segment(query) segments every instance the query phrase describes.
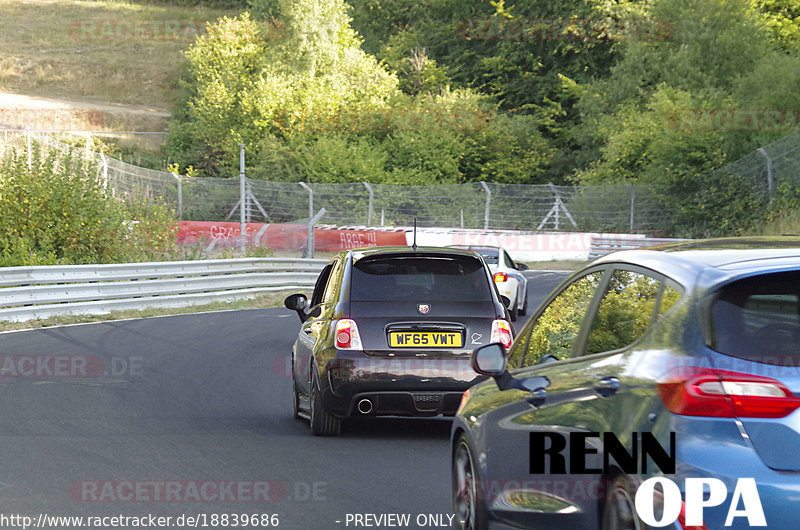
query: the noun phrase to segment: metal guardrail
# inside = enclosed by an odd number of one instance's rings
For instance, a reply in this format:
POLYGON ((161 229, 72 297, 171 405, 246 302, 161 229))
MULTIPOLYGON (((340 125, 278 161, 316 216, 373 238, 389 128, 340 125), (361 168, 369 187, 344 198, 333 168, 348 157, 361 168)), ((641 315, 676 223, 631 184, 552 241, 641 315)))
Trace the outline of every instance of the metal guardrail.
POLYGON ((625 250, 633 250, 665 244, 686 241, 690 241, 690 239, 656 238, 642 237, 626 237, 624 236, 616 237, 608 235, 600 235, 591 237, 589 255, 589 259, 593 260, 605 255, 615 252, 625 250))
POLYGON ((21 321, 67 314, 101 314, 116 310, 162 307, 177 307, 252 297, 272 291, 311 288, 327 260, 272 258, 239 258, 241 259, 62 266, 13 267, 0 268, 0 321, 21 321))

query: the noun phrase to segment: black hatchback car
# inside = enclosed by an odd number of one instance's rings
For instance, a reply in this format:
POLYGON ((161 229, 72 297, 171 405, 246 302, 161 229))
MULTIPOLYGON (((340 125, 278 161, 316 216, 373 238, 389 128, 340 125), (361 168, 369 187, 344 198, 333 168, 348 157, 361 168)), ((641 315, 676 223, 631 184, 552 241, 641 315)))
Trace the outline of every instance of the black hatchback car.
POLYGON ((469 251, 435 247, 371 247, 340 252, 321 272, 309 303, 304 294, 290 295, 285 302, 286 308, 296 310, 303 322, 292 352, 292 389, 295 417, 309 419, 313 435, 338 435, 343 418, 355 416, 397 415, 421 417, 454 414, 465 390, 481 377, 470 366, 471 351, 483 345, 498 342, 510 345, 513 335, 507 311, 498 295, 485 262, 478 254, 469 251))

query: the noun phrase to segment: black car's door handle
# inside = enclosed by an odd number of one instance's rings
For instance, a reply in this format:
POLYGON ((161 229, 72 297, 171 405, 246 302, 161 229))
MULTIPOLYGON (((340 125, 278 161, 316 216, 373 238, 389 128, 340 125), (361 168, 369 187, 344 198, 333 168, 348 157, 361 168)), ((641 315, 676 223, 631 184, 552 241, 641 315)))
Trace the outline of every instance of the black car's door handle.
POLYGON ((607 377, 600 380, 595 384, 594 389, 603 397, 609 397, 615 393, 619 389, 621 384, 619 379, 616 377, 610 376, 612 377, 607 377))

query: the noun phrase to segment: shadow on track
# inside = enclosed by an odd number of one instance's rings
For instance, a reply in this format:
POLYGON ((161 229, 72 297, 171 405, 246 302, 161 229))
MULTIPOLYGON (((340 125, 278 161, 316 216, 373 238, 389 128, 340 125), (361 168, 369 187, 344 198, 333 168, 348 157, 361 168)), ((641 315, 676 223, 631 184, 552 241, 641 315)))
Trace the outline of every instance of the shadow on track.
POLYGON ((355 418, 347 420, 342 424, 341 437, 367 439, 410 439, 445 440, 449 439, 452 421, 448 419, 436 418, 403 418, 395 417, 389 418, 381 417, 379 418, 355 418))

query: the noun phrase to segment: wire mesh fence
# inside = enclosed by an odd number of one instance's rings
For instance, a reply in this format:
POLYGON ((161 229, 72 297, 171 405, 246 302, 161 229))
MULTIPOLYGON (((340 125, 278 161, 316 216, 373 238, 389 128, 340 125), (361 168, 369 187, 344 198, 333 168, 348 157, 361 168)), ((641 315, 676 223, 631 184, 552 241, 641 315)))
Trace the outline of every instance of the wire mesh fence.
MULTIPOLYGON (((147 201, 160 200, 172 206, 181 219, 201 221, 239 220, 239 208, 244 207, 247 222, 305 223, 323 207, 326 211, 322 223, 343 226, 410 226, 415 220, 419 226, 426 227, 611 232, 639 232, 663 230, 668 224, 668 211, 656 188, 642 185, 565 186, 479 183, 409 186, 363 183, 297 183, 247 179, 243 198, 239 179, 189 177, 140 167, 111 158, 93 150, 88 140, 75 137, 58 139, 46 134, 3 131, 0 156, 6 156, 13 150, 22 153, 35 149, 59 153, 80 159, 116 197, 147 201)), ((740 176, 752 184, 754 190, 768 202, 781 179, 795 178, 800 172, 800 133, 793 133, 718 170, 740 176)))
POLYGON ((748 192, 752 193, 764 202, 769 202, 776 196, 780 182, 800 184, 800 131, 795 131, 724 166, 708 174, 709 181, 716 177, 737 177, 742 181, 743 185, 748 187, 748 192))

